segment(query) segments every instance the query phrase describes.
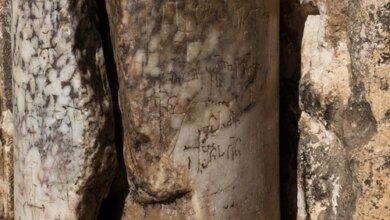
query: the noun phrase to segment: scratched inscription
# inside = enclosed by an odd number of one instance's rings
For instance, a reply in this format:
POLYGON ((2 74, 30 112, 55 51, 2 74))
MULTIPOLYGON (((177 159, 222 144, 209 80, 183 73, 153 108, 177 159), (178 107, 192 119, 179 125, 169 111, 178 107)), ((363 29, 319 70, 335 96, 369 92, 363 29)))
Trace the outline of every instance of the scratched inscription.
POLYGON ((161 1, 161 5, 155 8, 147 7, 143 1, 135 1, 127 17, 130 21, 123 24, 134 24, 123 29, 127 39, 117 42, 120 53, 125 53, 128 59, 122 61, 124 73, 121 87, 125 89, 124 93, 132 95, 123 102, 123 109, 130 109, 129 113, 124 115, 124 120, 134 123, 134 130, 149 138, 147 146, 159 146, 155 149, 163 149, 163 153, 178 155, 181 164, 188 159, 188 169, 201 173, 224 162, 234 163, 243 153, 245 144, 242 135, 233 133, 237 130, 244 130, 239 128, 242 117, 258 105, 259 92, 266 83, 269 72, 268 51, 264 45, 268 40, 268 26, 270 17, 261 1, 202 1, 161 1))
POLYGON ((244 109, 254 102, 251 89, 253 84, 258 76, 265 76, 268 74, 266 69, 256 62, 250 63, 248 59, 237 59, 232 63, 226 62, 219 56, 214 56, 215 61, 209 61, 210 65, 200 65, 200 63, 185 63, 183 68, 184 70, 178 71, 172 70, 166 73, 162 73, 157 76, 147 75, 148 88, 151 88, 148 93, 150 107, 156 107, 161 110, 156 117, 164 116, 174 114, 180 114, 188 112, 188 109, 199 103, 220 104, 228 104, 229 102, 242 100, 243 96, 249 95, 251 102, 243 104, 240 109, 244 109), (191 83, 201 83, 198 87, 193 89, 193 94, 189 94, 186 101, 180 100, 180 93, 187 89, 191 83))
MULTIPOLYGON (((173 126, 178 132, 187 124, 196 124, 197 129, 192 129, 188 135, 197 137, 195 141, 189 141, 182 145, 173 144, 175 148, 181 148, 188 156, 188 169, 196 169, 199 174, 211 167, 214 162, 223 160, 232 163, 241 156, 242 138, 236 135, 231 135, 227 144, 212 140, 218 133, 230 128, 239 124, 241 116, 252 109, 256 104, 256 90, 260 90, 268 75, 268 68, 266 62, 260 62, 259 52, 254 49, 257 44, 256 30, 243 34, 229 33, 239 37, 231 38, 227 33, 224 37, 222 29, 220 34, 212 28, 204 27, 208 32, 203 34, 207 37, 202 39, 196 31, 205 31, 200 29, 190 30, 191 18, 190 14, 187 10, 184 14, 177 12, 175 19, 178 30, 175 36, 186 35, 184 39, 174 38, 175 57, 166 51, 162 51, 169 59, 162 55, 157 55, 152 49, 147 53, 138 50, 137 54, 141 59, 140 73, 144 79, 142 87, 148 88, 146 101, 144 101, 146 109, 157 109, 149 112, 148 119, 158 124, 160 144, 170 141, 173 126), (210 41, 212 43, 201 43, 210 41)), ((255 7, 251 9, 237 5, 238 11, 233 14, 231 31, 241 31, 249 26, 258 26, 257 19, 262 17, 267 19, 269 15, 263 10, 255 7)), ((196 21, 204 25, 215 22, 226 22, 226 8, 213 6, 208 4, 201 4, 197 6, 195 15, 196 21), (209 16, 200 16, 203 14, 214 14, 217 21, 205 21, 209 16)), ((185 7, 182 2, 175 1, 175 7, 180 8, 185 7)), ((166 11, 173 5, 167 5, 166 11)))
MULTIPOLYGON (((229 161, 234 161, 237 157, 241 156, 241 152, 239 148, 241 142, 242 142, 241 138, 233 136, 229 140, 229 144, 226 146, 213 142, 211 143, 204 143, 198 142, 198 145, 194 146, 184 146, 184 151, 196 151, 198 156, 196 161, 197 165, 197 173, 201 173, 205 170, 215 161, 222 159, 229 161)), ((188 157, 188 169, 191 169, 192 160, 191 157, 188 157)), ((199 136, 202 136, 202 131, 198 130, 199 136)))

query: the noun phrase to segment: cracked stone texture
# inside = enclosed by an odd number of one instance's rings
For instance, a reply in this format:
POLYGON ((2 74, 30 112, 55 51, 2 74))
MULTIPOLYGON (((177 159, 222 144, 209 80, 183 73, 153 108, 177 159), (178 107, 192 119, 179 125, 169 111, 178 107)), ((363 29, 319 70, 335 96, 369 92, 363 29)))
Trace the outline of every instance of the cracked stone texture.
POLYGON ((390 92, 389 88, 390 76, 390 0, 307 0, 302 3, 311 2, 318 7, 320 15, 309 16, 306 22, 302 46, 302 76, 300 84, 300 103, 302 114, 299 126, 301 133, 298 157, 298 219, 390 219, 390 92))
POLYGON ((113 128, 112 109, 103 56, 94 1, 58 0, 37 1, 25 0, 12 0, 13 78, 13 106, 15 133, 14 143, 15 197, 15 219, 95 219, 102 200, 107 193, 115 172, 116 162, 113 128))
POLYGON ((123 219, 279 219, 278 148, 278 48, 279 1, 249 0, 235 0, 229 1, 213 0, 179 1, 163 0, 159 1, 147 0, 137 1, 119 0, 106 2, 120 85, 119 97, 123 119, 124 137, 124 154, 130 188, 123 219))
POLYGON ((10 35, 11 21, 11 6, 9 0, 0 1, 0 219, 13 219, 13 128, 12 105, 12 87, 11 82, 12 78, 11 74, 11 61, 10 57, 11 51, 11 39, 10 35))

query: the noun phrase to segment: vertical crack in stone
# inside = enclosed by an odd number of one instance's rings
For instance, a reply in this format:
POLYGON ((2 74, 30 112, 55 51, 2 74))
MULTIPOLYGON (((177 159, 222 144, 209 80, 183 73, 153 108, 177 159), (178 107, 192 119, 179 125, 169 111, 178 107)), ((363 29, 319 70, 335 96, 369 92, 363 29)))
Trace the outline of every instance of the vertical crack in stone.
MULTIPOLYGON (((104 123, 100 129, 101 129, 96 138, 98 145, 94 147, 114 147, 118 144, 115 121, 118 116, 114 116, 116 108, 113 100, 116 96, 113 96, 115 89, 111 71, 115 74, 115 69, 112 70, 107 68, 106 59, 102 38, 100 15, 99 6, 99 1, 89 0, 77 1, 79 0, 70 0, 69 10, 74 17, 73 19, 78 19, 78 23, 75 30, 73 52, 76 54, 78 66, 82 74, 87 76, 81 76, 81 83, 91 86, 94 93, 91 98, 106 112, 99 113, 105 116, 104 123), (104 107, 108 100, 110 105, 104 107)), ((118 163, 118 155, 103 155, 109 152, 100 151, 93 160, 102 160, 101 163, 106 163, 104 168, 99 163, 91 164, 92 166, 84 169, 91 169, 95 172, 86 180, 85 189, 80 189, 80 191, 85 191, 81 201, 77 208, 79 212, 78 214, 81 219, 96 219, 99 213, 103 198, 107 197, 109 193, 109 186, 112 186, 112 181, 117 175, 118 163), (105 172, 99 173, 101 168, 106 169, 101 171, 105 172), (105 176, 98 176, 103 173, 105 176)))
POLYGON ((119 104, 119 85, 113 49, 110 34, 110 30, 108 17, 106 9, 105 1, 95 0, 98 7, 99 25, 99 29, 102 39, 105 61, 107 76, 110 88, 113 105, 114 120, 115 126, 115 140, 117 151, 118 170, 117 170, 107 198, 103 201, 101 209, 100 208, 98 219, 104 220, 109 219, 118 220, 122 218, 126 198, 129 192, 129 187, 127 181, 126 166, 125 168, 123 153, 123 136, 122 115, 119 104))
POLYGON ((299 107, 299 83, 301 75, 301 48, 304 26, 307 15, 319 14, 318 9, 311 4, 301 5, 299 0, 281 0, 280 55, 280 138, 280 178, 281 190, 280 194, 281 208, 281 218, 287 220, 296 218, 297 208, 297 154, 299 138, 298 123, 300 117, 301 111, 299 107))

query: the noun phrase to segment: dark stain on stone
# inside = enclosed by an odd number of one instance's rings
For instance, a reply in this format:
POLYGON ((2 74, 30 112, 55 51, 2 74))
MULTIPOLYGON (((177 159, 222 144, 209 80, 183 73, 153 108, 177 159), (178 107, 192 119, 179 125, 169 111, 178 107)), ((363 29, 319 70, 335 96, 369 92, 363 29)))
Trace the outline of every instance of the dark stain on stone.
POLYGON ((67 86, 70 86, 72 84, 68 81, 62 81, 61 83, 61 87, 62 89, 67 86))
POLYGON ((380 21, 383 25, 383 27, 388 33, 390 30, 390 2, 389 2, 383 7, 377 11, 377 15, 379 19, 379 23, 380 21))
POLYGON ((370 186, 371 186, 372 180, 370 179, 366 179, 364 182, 365 185, 370 186))
MULTIPOLYGON (((380 85, 380 89, 384 91, 388 91, 389 89, 389 85, 387 80, 385 79, 381 79, 380 85)), ((389 60, 390 58, 390 53, 389 55, 389 60)))
POLYGON ((316 201, 320 201, 329 197, 329 189, 328 191, 321 180, 320 182, 320 178, 315 178, 312 185, 313 189, 313 194, 315 202, 316 201))
POLYGON ((390 52, 382 52, 384 53, 380 54, 380 60, 378 62, 379 64, 383 64, 390 63, 390 52))
POLYGON ((303 105, 303 109, 312 116, 318 118, 319 118, 318 112, 321 112, 322 107, 319 98, 313 88, 313 85, 303 79, 302 80, 303 83, 300 86, 300 93, 301 101, 303 105))
POLYGON ((348 147, 353 147, 353 148, 365 145, 377 131, 377 123, 373 114, 371 108, 370 104, 366 101, 362 100, 363 101, 356 101, 350 98, 348 105, 343 115, 342 129, 343 135, 343 140, 348 147))
POLYGON ((135 149, 135 152, 140 152, 142 149, 143 148, 151 146, 151 142, 149 138, 145 135, 140 133, 137 133, 136 138, 134 138, 133 148, 135 149))
POLYGON ((390 169, 390 157, 387 157, 385 162, 382 167, 388 169, 390 169))
POLYGON ((390 120, 390 110, 389 108, 385 114, 385 119, 390 120))
POLYGON ((325 108, 323 114, 323 118, 325 122, 325 125, 326 129, 329 129, 331 125, 339 119, 339 116, 340 112, 339 108, 337 108, 336 103, 333 103, 331 102, 327 104, 326 103, 325 108))

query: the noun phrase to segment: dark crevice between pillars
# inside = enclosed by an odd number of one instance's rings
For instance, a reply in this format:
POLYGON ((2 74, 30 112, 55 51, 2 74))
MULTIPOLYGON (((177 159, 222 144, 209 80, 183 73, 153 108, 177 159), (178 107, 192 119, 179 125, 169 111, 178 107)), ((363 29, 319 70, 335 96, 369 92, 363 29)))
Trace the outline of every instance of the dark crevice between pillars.
POLYGON ((301 46, 305 22, 308 15, 313 14, 318 14, 318 10, 312 5, 300 5, 299 0, 281 0, 280 34, 280 182, 281 220, 295 220, 297 215, 297 154, 299 142, 299 135, 298 124, 301 113, 299 106, 299 83, 301 75, 301 46))
MULTIPOLYGON (((92 117, 105 117, 104 124, 100 124, 100 122, 89 121, 89 129, 99 129, 96 137, 96 141, 93 147, 99 147, 93 155, 87 152, 86 156, 93 161, 88 168, 94 171, 94 175, 84 175, 86 178, 78 190, 81 199, 78 203, 75 211, 80 219, 95 219, 98 213, 95 211, 101 207, 101 198, 106 195, 107 186, 117 174, 117 166, 115 154, 105 154, 113 150, 104 148, 112 148, 115 137, 119 143, 118 134, 116 138, 113 131, 114 127, 111 113, 103 104, 106 100, 105 79, 101 76, 105 73, 102 68, 99 58, 96 56, 101 48, 102 42, 100 30, 103 26, 99 21, 98 15, 97 0, 69 0, 68 10, 70 14, 69 20, 65 19, 64 22, 74 25, 74 36, 72 48, 72 52, 76 60, 82 86, 89 86, 93 93, 90 102, 96 104, 94 109, 90 109, 92 117), (103 166, 96 160, 106 159, 103 166)), ((70 97, 77 99, 80 91, 70 91, 70 97)), ((115 82, 111 76, 112 74, 108 74, 111 81, 115 82)), ((87 103, 81 109, 88 108, 87 103)), ((112 68, 108 71, 112 73, 112 68)), ((70 82, 61 82, 66 84, 70 82)), ((87 170, 87 167, 82 168, 87 170)), ((115 92, 117 90, 111 89, 115 92)))
POLYGON ((125 203, 126 197, 129 192, 129 187, 127 181, 126 171, 123 154, 123 133, 122 120, 118 97, 119 85, 117 72, 112 44, 110 36, 110 31, 107 10, 106 12, 105 1, 100 0, 96 0, 98 8, 99 23, 99 30, 102 38, 105 61, 108 79, 111 92, 115 125, 115 140, 117 148, 118 171, 116 171, 116 175, 107 198, 102 203, 98 216, 98 220, 117 220, 121 219, 125 203))

